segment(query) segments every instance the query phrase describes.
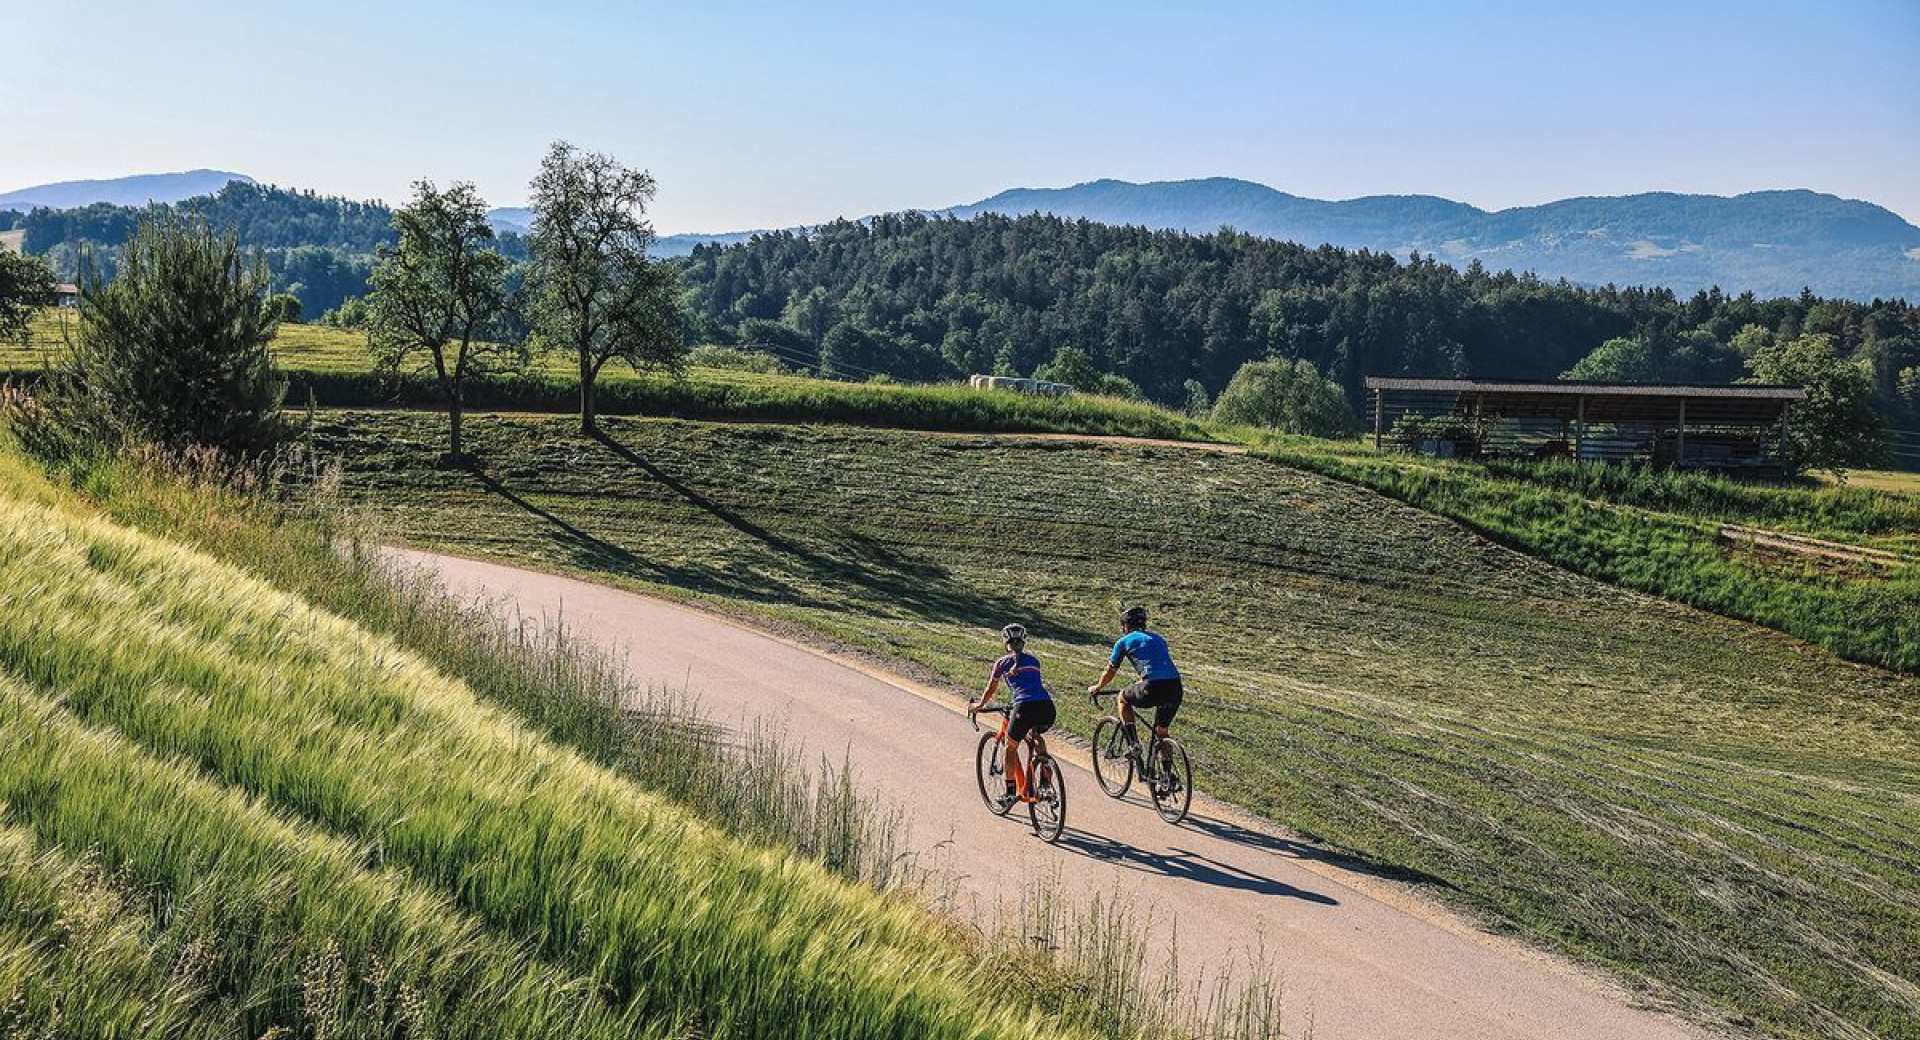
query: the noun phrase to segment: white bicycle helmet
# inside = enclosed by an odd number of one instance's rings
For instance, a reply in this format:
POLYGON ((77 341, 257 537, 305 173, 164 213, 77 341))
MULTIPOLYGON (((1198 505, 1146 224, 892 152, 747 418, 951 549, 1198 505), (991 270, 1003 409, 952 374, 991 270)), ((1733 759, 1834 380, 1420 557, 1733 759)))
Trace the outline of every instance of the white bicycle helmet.
POLYGON ((1027 637, 1027 631, 1022 624, 1014 623, 1005 626, 1001 631, 1004 640, 1010 642, 1024 642, 1027 637))

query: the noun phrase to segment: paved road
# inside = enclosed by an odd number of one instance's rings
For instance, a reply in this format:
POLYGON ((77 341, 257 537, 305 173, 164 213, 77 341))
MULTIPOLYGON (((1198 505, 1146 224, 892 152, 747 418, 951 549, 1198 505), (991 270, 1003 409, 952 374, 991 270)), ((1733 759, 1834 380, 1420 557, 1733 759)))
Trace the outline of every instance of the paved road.
POLYGON ((1391 882, 1339 868, 1214 803, 1196 800, 1193 819, 1179 828, 1164 824, 1136 794, 1119 803, 1101 795, 1080 751, 1066 750, 1070 829, 1058 847, 1039 842, 1020 818, 994 819, 980 806, 972 774, 973 737, 956 698, 782 641, 704 612, 591 583, 496 564, 406 551, 400 556, 436 571, 458 595, 491 597, 531 618, 563 611, 569 630, 625 653, 637 678, 691 689, 706 716, 729 725, 754 716, 775 719, 812 751, 836 758, 852 747, 859 776, 884 783, 886 796, 909 813, 912 842, 927 860, 950 870, 958 893, 975 908, 1006 893, 1000 879, 1008 861, 1056 875, 1069 893, 1113 895, 1177 915, 1182 968, 1245 962, 1246 951, 1260 945, 1283 979, 1290 1031, 1311 1018, 1317 1040, 1499 1040, 1503 1038, 1694 1038, 1707 1035, 1675 1020, 1631 1007, 1620 992, 1550 958, 1479 932, 1391 882))

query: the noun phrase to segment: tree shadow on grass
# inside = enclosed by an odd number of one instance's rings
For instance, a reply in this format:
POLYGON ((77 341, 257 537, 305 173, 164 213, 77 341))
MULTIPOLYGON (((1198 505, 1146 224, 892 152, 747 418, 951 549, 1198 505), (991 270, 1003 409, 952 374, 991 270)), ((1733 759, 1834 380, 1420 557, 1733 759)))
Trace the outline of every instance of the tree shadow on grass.
POLYGON ((748 583, 733 578, 714 568, 667 565, 643 557, 624 547, 594 535, 513 490, 496 477, 476 468, 471 472, 484 488, 514 506, 540 519, 552 528, 555 543, 569 555, 569 562, 584 569, 604 571, 643 580, 730 596, 800 600, 798 592, 763 579, 748 583))
POLYGON ((1281 896, 1319 905, 1332 906, 1340 904, 1335 898, 1229 865, 1188 850, 1175 848, 1168 854, 1150 852, 1103 836, 1068 827, 1059 842, 1060 847, 1091 858, 1114 863, 1131 870, 1162 875, 1222 889, 1245 891, 1264 896, 1281 896))
MULTIPOLYGON (((901 553, 896 547, 852 531, 840 531, 830 545, 807 544, 772 530, 707 495, 600 431, 592 435, 595 441, 695 507, 772 552, 806 579, 905 609, 923 619, 985 626, 1017 619, 1045 635, 1066 640, 1095 641, 1099 636, 1006 598, 983 595, 958 582, 940 565, 901 553)), ((746 598, 807 604, 806 598, 769 594, 771 589, 746 590, 735 587, 728 593, 746 598)))

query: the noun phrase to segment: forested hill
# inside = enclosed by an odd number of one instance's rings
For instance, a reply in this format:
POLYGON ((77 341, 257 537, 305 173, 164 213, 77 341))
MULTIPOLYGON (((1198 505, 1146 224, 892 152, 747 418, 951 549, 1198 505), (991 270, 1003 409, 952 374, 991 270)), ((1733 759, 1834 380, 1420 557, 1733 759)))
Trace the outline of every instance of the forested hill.
POLYGON ((1712 287, 1785 296, 1809 287, 1818 293, 1861 300, 1897 296, 1920 302, 1920 229, 1880 206, 1805 190, 1755 192, 1731 197, 1660 192, 1614 197, 1575 198, 1492 212, 1433 196, 1377 196, 1334 202, 1294 196, 1257 183, 1225 178, 1139 184, 1107 179, 1059 189, 1015 189, 946 212, 951 215, 1050 213, 1071 218, 1205 233, 1224 227, 1311 245, 1323 243, 1404 254, 1413 249, 1462 266, 1476 259, 1495 269, 1529 270, 1586 284, 1655 284, 1686 292, 1712 287))
MULTIPOLYGON (((360 201, 233 180, 211 195, 189 198, 172 205, 176 209, 204 216, 214 228, 235 233, 243 246, 262 252, 272 273, 274 289, 298 294, 307 314, 316 315, 366 291, 377 248, 395 240, 390 207, 375 201, 360 201)), ((100 203, 72 209, 35 209, 22 213, 0 212, 0 228, 15 226, 24 231, 23 249, 47 257, 63 277, 74 277, 83 252, 106 274, 112 274, 120 247, 126 242, 147 207, 100 203)), ((525 249, 516 235, 502 235, 502 249, 518 259, 525 249)))
POLYGON ((116 178, 80 180, 37 185, 0 193, 0 210, 27 211, 36 208, 74 208, 100 203, 115 205, 145 205, 152 202, 169 203, 192 197, 214 194, 230 182, 255 183, 248 175, 227 171, 201 169, 174 173, 143 174, 116 178))
POLYGON ((767 343, 834 375, 933 379, 996 371, 1027 375, 1065 346, 1083 348, 1100 368, 1126 376, 1157 401, 1177 405, 1191 398, 1190 379, 1214 396, 1245 361, 1271 356, 1309 359, 1357 400, 1365 375, 1403 373, 1556 378, 1610 337, 1641 336, 1665 359, 1664 377, 1727 379, 1741 375, 1741 359, 1728 345, 1749 324, 1786 334, 1829 332, 1846 354, 1864 359, 1891 388, 1904 368, 1920 364, 1920 310, 1901 302, 1864 305, 1806 295, 1765 299, 1706 291, 1685 299, 1664 288, 1589 289, 1470 266, 1464 271, 1425 257, 1403 262, 1385 253, 1301 245, 1235 232, 1196 235, 1035 215, 952 218, 905 214, 757 236, 741 246, 700 246, 685 263, 686 298, 700 337, 767 343))

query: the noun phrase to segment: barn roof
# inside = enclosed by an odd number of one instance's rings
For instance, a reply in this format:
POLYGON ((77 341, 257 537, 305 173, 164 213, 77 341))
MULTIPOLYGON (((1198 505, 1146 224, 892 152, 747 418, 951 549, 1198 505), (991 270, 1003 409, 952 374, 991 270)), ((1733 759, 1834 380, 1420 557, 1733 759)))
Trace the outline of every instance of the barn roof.
POLYGON ((1641 383, 1567 380, 1544 381, 1368 376, 1364 381, 1368 390, 1406 390, 1432 392, 1582 396, 1628 396, 1674 398, 1738 398, 1785 401, 1805 400, 1806 392, 1801 387, 1767 384, 1705 384, 1641 383))
POLYGON ((1689 424, 1763 425, 1777 422, 1790 403, 1806 399, 1806 390, 1794 386, 1737 384, 1658 384, 1588 381, 1543 381, 1401 377, 1366 377, 1366 389, 1380 395, 1397 394, 1403 399, 1418 398, 1440 405, 1438 410, 1468 410, 1495 417, 1598 422, 1674 422, 1683 404, 1689 424))

